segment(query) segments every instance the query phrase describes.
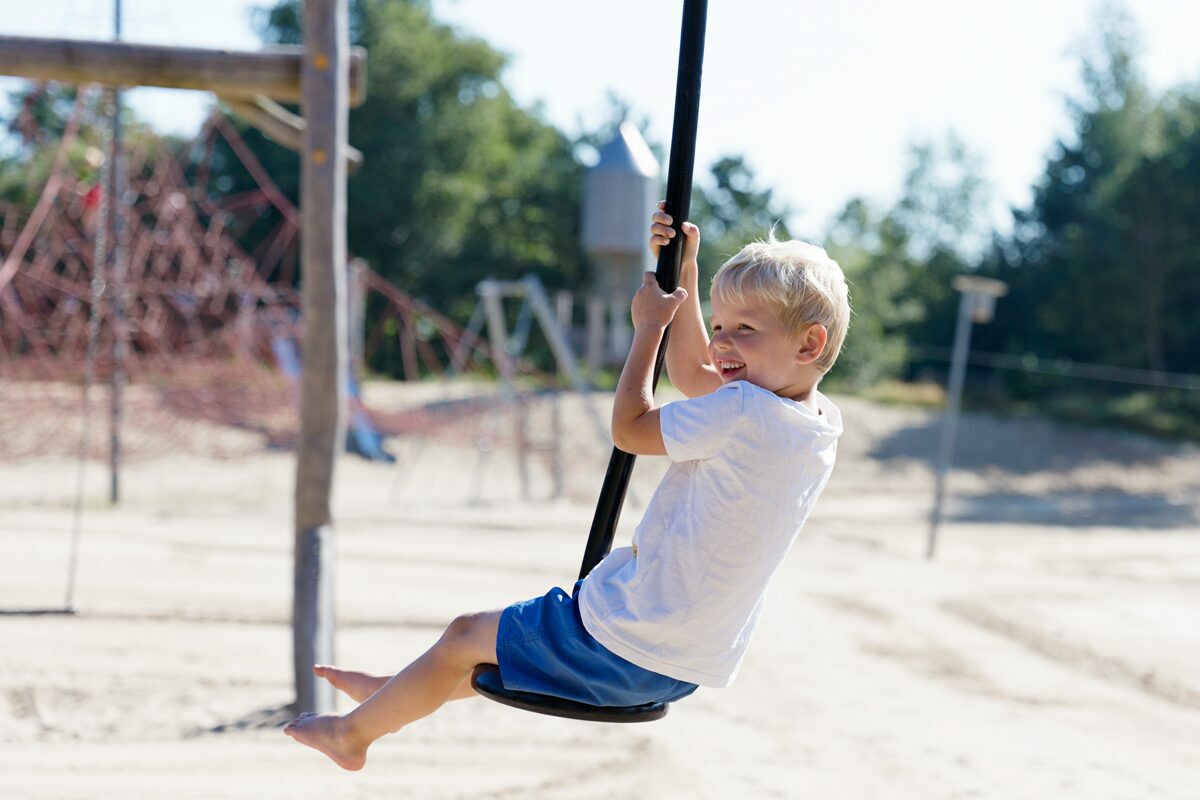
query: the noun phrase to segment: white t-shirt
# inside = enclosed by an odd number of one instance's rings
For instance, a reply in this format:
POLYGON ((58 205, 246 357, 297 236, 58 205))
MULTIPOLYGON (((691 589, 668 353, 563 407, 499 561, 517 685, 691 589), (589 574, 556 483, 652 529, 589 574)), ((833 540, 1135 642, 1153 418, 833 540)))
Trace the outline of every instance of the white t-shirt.
POLYGON ((662 406, 661 430, 671 465, 655 492, 633 538, 633 547, 616 548, 584 579, 579 596, 582 621, 589 632, 609 650, 639 666, 684 681, 720 688, 732 683, 761 612, 769 582, 787 554, 831 474, 842 427, 840 412, 824 395, 814 393, 820 413, 747 382, 737 380, 707 395, 662 406))

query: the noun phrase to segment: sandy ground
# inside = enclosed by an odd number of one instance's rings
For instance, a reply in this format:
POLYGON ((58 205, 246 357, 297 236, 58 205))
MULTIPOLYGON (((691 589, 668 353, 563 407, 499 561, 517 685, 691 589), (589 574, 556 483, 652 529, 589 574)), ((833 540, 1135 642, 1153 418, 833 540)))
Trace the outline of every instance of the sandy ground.
MULTIPOLYGON (((630 726, 580 723, 522 713, 480 699, 460 702, 376 745, 364 772, 348 774, 279 733, 292 695, 290 627, 292 459, 277 451, 220 459, 183 452, 130 463, 124 475, 126 500, 109 508, 103 466, 88 466, 74 616, 0 614, 0 798, 835 798, 1187 798, 1200 795, 1200 449, 1111 432, 1066 428, 1035 420, 965 419, 938 559, 923 560, 937 418, 845 398, 847 428, 835 477, 774 587, 764 619, 735 687, 697 692, 656 724, 630 726)), ((554 500, 548 452, 530 462, 530 499, 522 499, 517 462, 502 436, 467 435, 395 442, 400 467, 345 458, 338 467, 338 661, 372 671, 393 670, 422 651, 457 612, 498 606, 571 583, 608 455, 579 400, 567 400, 563 496, 554 500)), ((0 610, 53 609, 64 603, 76 467, 65 455, 0 461, 0 610)), ((644 504, 663 465, 640 460, 635 497, 644 504)), ((402 404, 416 392, 371 386, 376 402, 402 404)), ((627 538, 640 513, 636 502, 626 508, 619 540, 627 538)))

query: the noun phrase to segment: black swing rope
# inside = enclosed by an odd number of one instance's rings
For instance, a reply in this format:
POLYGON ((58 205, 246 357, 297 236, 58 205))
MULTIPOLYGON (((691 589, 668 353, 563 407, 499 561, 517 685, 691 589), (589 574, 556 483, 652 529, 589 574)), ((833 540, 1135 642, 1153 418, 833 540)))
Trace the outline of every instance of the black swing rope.
MULTIPOLYGON (((673 292, 678 286, 683 243, 682 224, 689 214, 694 165, 707 11, 707 0, 684 0, 672 135, 664 211, 671 215, 676 235, 660 250, 656 267, 657 282, 665 293, 673 292)), ((661 719, 667 712, 667 704, 659 702, 627 707, 599 707, 553 697, 510 690, 503 687, 498 670, 494 665, 479 665, 473 674, 472 685, 479 693, 495 701, 528 711, 575 719, 608 722, 640 722, 661 719)), ((610 552, 636 457, 614 446, 601 490, 580 569, 579 579, 583 579, 610 552)), ((669 333, 668 327, 657 352, 651 389, 656 388, 663 366, 669 333)))

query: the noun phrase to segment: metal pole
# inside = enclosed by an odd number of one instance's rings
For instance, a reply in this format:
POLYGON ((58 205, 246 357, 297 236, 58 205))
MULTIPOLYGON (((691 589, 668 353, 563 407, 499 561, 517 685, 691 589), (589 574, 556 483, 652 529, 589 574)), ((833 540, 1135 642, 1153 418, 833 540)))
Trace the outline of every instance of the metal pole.
POLYGON ((935 554, 938 530, 941 522, 946 478, 952 458, 960 407, 972 326, 972 312, 977 297, 971 292, 961 294, 952 353, 947 402, 942 421, 940 442, 936 465, 936 484, 934 504, 931 515, 926 554, 926 558, 931 560, 935 554))
MULTIPOLYGON (((706 28, 707 0, 685 0, 680 40, 674 115, 666 194, 666 211, 673 217, 677 235, 660 251, 656 272, 659 285, 666 293, 677 289, 683 241, 681 226, 689 214, 699 109, 702 66, 706 28)), ((601 491, 578 577, 584 578, 610 551, 636 456, 614 447, 601 491)), ((655 363, 653 386, 657 385, 665 356, 669 327, 663 337, 655 363)))
MULTIPOLYGON (((112 332, 110 386, 110 503, 117 504, 120 499, 120 474, 122 455, 123 390, 125 381, 124 367, 125 355, 125 283, 126 263, 124 200, 127 180, 122 149, 121 104, 121 90, 114 87, 111 91, 112 111, 112 133, 110 141, 110 183, 105 189, 109 194, 110 219, 112 232, 111 247, 111 326, 112 332)), ((122 32, 121 0, 114 0, 114 41, 120 41, 122 32)))
MULTIPOLYGON (((105 288, 104 266, 110 244, 108 240, 108 219, 111 212, 111 198, 108 191, 112 162, 106 159, 102 167, 99 184, 103 189, 100 194, 100 203, 95 227, 88 321, 88 333, 83 390, 80 446, 72 529, 69 554, 68 576, 63 609, 74 614, 79 559, 78 554, 82 528, 87 462, 90 454, 91 438, 91 392, 95 379, 97 353, 105 288)), ((107 115, 108 90, 103 90, 100 96, 107 115)))

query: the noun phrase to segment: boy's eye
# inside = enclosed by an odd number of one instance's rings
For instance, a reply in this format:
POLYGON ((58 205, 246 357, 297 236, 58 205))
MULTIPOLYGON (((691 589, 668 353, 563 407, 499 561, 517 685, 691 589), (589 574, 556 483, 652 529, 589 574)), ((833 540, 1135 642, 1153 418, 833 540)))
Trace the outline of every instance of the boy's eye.
POLYGON ((753 328, 752 327, 748 325, 743 323, 738 326, 739 331, 740 330, 753 330, 753 328))

